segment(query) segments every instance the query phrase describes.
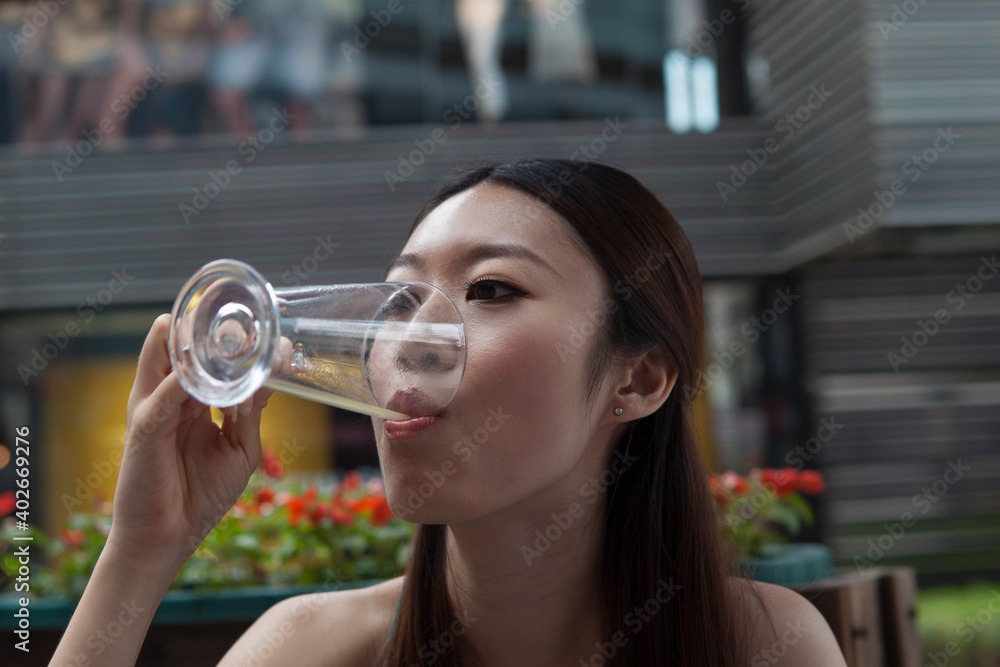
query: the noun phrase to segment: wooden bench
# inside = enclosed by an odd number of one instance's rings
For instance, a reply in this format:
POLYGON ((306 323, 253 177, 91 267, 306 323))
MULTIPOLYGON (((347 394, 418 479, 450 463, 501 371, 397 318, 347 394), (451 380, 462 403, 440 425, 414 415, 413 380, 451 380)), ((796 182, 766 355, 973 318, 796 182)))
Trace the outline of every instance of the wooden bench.
POLYGON ((920 667, 921 644, 916 622, 916 597, 917 587, 915 569, 902 567, 898 568, 874 568, 862 574, 852 573, 840 574, 796 589, 816 606, 829 623, 841 647, 849 667, 920 667))

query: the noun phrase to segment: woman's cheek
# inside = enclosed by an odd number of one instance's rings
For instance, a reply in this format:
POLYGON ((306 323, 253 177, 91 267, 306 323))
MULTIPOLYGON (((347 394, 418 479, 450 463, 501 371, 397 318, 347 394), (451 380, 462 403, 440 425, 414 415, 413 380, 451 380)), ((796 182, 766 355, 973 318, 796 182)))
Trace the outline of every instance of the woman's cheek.
POLYGON ((553 443, 553 439, 565 436, 568 419, 573 421, 580 394, 577 366, 582 363, 583 355, 561 359, 556 349, 559 335, 553 335, 553 327, 540 323, 534 327, 521 329, 511 336, 485 336, 481 347, 469 350, 469 370, 473 368, 472 393, 467 395, 481 410, 500 409, 511 416, 501 428, 507 448, 507 459, 527 454, 537 455, 541 443, 553 443))

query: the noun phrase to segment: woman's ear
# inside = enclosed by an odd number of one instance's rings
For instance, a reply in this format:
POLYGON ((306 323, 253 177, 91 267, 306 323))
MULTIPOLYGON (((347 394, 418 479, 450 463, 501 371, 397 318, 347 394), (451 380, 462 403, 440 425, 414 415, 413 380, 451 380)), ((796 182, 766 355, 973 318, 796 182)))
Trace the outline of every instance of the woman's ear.
POLYGON ((653 413, 660 408, 670 395, 678 377, 678 371, 662 345, 657 345, 649 350, 631 359, 623 368, 623 380, 619 384, 614 401, 616 406, 623 409, 622 419, 627 421, 641 418, 653 413))

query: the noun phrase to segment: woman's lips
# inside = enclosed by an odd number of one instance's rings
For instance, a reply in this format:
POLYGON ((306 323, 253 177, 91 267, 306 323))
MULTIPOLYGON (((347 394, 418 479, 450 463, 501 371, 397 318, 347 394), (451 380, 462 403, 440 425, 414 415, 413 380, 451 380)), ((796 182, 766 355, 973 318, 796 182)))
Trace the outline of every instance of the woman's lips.
POLYGON ((409 417, 416 417, 431 416, 440 410, 440 406, 421 390, 415 387, 396 391, 387 402, 385 407, 390 410, 401 413, 409 417))
POLYGON ((440 416, 423 416, 402 420, 384 420, 384 430, 389 438, 395 440, 399 440, 417 436, 425 432, 440 421, 440 416))

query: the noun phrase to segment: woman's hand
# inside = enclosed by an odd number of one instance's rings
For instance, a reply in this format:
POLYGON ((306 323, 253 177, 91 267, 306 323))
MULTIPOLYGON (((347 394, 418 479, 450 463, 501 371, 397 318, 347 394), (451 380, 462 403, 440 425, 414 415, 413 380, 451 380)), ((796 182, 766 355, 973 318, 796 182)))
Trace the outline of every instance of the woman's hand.
POLYGON ((127 409, 127 432, 121 467, 114 495, 112 528, 108 539, 116 549, 132 558, 172 562, 180 567, 238 499, 261 458, 260 417, 271 391, 263 388, 241 405, 223 409, 225 416, 221 428, 212 421, 210 409, 188 396, 172 370, 167 347, 169 315, 161 315, 156 319, 144 343, 127 409))

